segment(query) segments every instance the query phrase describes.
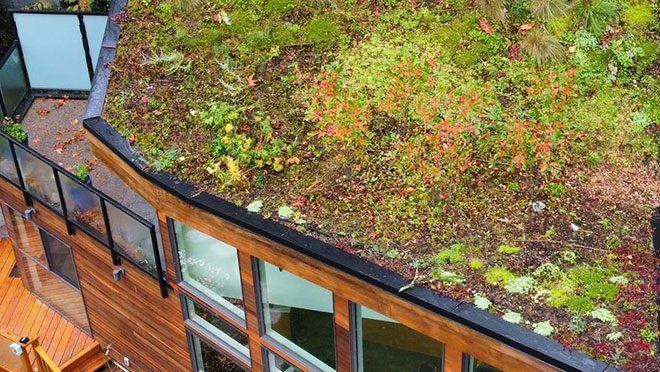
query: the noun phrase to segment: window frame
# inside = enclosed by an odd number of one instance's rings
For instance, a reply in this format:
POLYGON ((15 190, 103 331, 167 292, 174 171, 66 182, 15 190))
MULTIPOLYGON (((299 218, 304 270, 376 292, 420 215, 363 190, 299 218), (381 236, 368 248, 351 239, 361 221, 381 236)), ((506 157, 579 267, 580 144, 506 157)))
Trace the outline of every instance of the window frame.
MULTIPOLYGON (((264 307, 262 284, 259 262, 261 261, 271 264, 267 261, 255 256, 251 256, 252 266, 253 280, 255 291, 256 302, 260 339, 270 346, 266 349, 274 352, 287 361, 291 361, 295 364, 302 366, 305 370, 313 372, 327 372, 314 363, 266 333, 266 316, 264 307)), ((319 287, 329 291, 332 295, 333 340, 335 365, 339 365, 337 349, 336 315, 335 302, 335 293, 330 290, 278 266, 271 263, 272 265, 290 273, 319 287)), ((264 367, 266 371, 269 371, 266 358, 264 361, 264 367)), ((325 365, 336 372, 338 367, 333 368, 325 365)), ((265 359, 268 354, 262 353, 265 359)), ((262 341, 262 348, 265 347, 262 341)))
MULTIPOLYGON (((199 336, 203 336, 207 342, 217 349, 221 349, 224 354, 229 354, 233 359, 237 359, 241 361, 246 365, 253 366, 250 345, 250 337, 247 331, 237 326, 223 317, 215 313, 212 309, 188 295, 181 293, 180 296, 184 319, 184 323, 188 328, 199 336), (204 308, 217 318, 224 322, 231 327, 242 333, 248 339, 247 354, 228 343, 227 341, 216 335, 211 331, 191 318, 190 314, 191 310, 187 300, 189 300, 204 308)), ((231 337, 218 328, 218 332, 222 333, 231 339, 231 337)))
MULTIPOLYGON (((437 342, 442 344, 442 369, 438 372, 446 372, 447 358, 447 344, 414 329, 394 318, 381 314, 381 313, 366 306, 349 300, 350 307, 349 310, 349 326, 350 334, 349 338, 351 354, 351 372, 365 372, 364 368, 360 360, 363 356, 364 353, 360 341, 362 339, 361 334, 362 330, 361 321, 357 316, 361 316, 361 312, 358 312, 358 306, 366 308, 375 313, 393 320, 398 324, 437 342)), ((465 357, 464 353, 461 371, 463 372, 467 372, 466 365, 469 360, 465 357)))
POLYGON ((80 281, 71 246, 66 243, 52 234, 48 232, 39 226, 35 224, 39 232, 41 240, 42 245, 44 249, 49 271, 51 272, 75 288, 80 292, 81 290, 80 285, 80 281), (72 281, 72 280, 55 268, 55 266, 53 263, 53 259, 50 245, 47 241, 47 237, 50 237, 54 239, 64 246, 68 251, 72 260, 74 273, 76 277, 77 282, 72 281))
POLYGON ((186 322, 186 337, 188 341, 188 346, 193 372, 197 372, 204 369, 199 369, 200 363, 195 346, 195 337, 209 346, 215 351, 235 364, 239 367, 247 372, 252 371, 252 364, 250 358, 250 364, 245 364, 241 359, 237 360, 235 356, 229 355, 227 351, 219 347, 213 343, 213 340, 208 339, 206 334, 204 332, 200 333, 195 329, 191 327, 186 322))
POLYGON ((229 318, 235 323, 241 325, 242 330, 247 329, 247 312, 245 306, 245 291, 241 263, 238 253, 241 251, 236 247, 213 236, 168 216, 167 218, 167 227, 170 240, 176 276, 177 285, 191 298, 201 305, 212 309, 222 314, 225 318, 229 318), (243 304, 243 317, 241 317, 233 311, 185 281, 182 274, 179 251, 179 247, 176 235, 175 225, 175 221, 190 228, 209 236, 214 239, 222 242, 234 248, 237 252, 237 261, 239 272, 239 280, 241 288, 241 293, 243 304))

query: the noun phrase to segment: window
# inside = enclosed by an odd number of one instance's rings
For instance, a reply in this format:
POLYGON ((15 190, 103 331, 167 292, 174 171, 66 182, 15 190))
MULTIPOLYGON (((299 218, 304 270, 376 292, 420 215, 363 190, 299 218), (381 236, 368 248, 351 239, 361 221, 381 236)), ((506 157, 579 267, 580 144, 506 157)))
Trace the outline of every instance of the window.
POLYGON ((71 284, 79 289, 80 287, 77 276, 71 248, 50 234, 40 229, 40 233, 43 245, 45 249, 48 259, 50 270, 54 272, 71 284))
POLYGON ((355 317, 356 321, 356 333, 358 361, 358 371, 363 372, 398 372, 402 371, 419 372, 442 372, 444 367, 444 344, 407 327, 394 320, 380 314, 363 306, 357 305, 355 317))
POLYGON ((194 371, 199 372, 246 372, 246 370, 234 362, 195 334, 189 333, 189 338, 193 352, 193 357, 194 371))
POLYGON ((335 365, 334 318, 333 297, 332 292, 266 262, 259 260, 259 274, 261 290, 265 332, 267 336, 323 371, 334 371, 335 365))
POLYGON ((502 370, 498 369, 478 360, 471 356, 467 356, 467 372, 503 372, 502 370))
POLYGON ((91 333, 84 302, 81 292, 73 258, 71 248, 32 222, 25 220, 20 213, 7 206, 11 212, 10 216, 11 224, 14 229, 18 248, 17 263, 21 265, 24 283, 26 288, 48 305, 88 334, 91 333))
POLYGON ((284 359, 278 355, 268 350, 264 352, 266 352, 267 358, 267 367, 268 372, 303 372, 295 367, 284 359))
POLYGON ((243 308, 243 298, 238 253, 234 247, 201 232, 176 221, 172 221, 170 226, 173 230, 176 238, 176 246, 178 250, 180 276, 183 282, 189 286, 183 286, 200 293, 242 320, 246 319, 243 308))
POLYGON ((250 352, 249 349, 249 342, 247 334, 246 334, 216 315, 212 312, 188 297, 184 297, 186 307, 187 318, 192 322, 198 325, 203 329, 208 332, 219 340, 222 346, 236 354, 245 356, 249 363, 250 352))

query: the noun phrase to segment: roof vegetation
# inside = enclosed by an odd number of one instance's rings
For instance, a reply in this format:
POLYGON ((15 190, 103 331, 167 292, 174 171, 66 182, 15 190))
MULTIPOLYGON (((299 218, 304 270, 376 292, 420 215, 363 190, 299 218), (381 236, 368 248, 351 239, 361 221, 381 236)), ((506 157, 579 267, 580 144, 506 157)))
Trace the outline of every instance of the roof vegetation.
POLYGON ((155 169, 171 172, 256 213, 280 220, 452 297, 468 302, 631 372, 657 372, 657 259, 652 249, 650 220, 660 201, 658 162, 660 130, 660 26, 657 3, 644 1, 592 0, 132 0, 121 20, 122 35, 105 110, 106 119, 135 145, 155 169))

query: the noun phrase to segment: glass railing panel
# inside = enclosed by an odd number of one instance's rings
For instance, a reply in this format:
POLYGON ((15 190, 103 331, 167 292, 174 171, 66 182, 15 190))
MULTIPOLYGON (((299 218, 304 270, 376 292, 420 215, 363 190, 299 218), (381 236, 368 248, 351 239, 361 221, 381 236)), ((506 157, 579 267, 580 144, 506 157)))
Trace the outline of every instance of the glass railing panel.
POLYGON ((89 47, 93 68, 96 69, 96 66, 101 47, 107 21, 108 17, 101 15, 84 15, 83 19, 85 26, 89 47))
POLYGON ((24 184, 27 191, 42 202, 47 204, 60 213, 62 213, 62 208, 60 199, 54 174, 54 168, 27 151, 15 145, 15 150, 24 184))
POLYGON ((89 90, 91 85, 85 52, 80 34, 80 24, 76 14, 53 14, 15 13, 14 18, 25 61, 32 88, 41 89, 52 89, 89 90), (57 32, 47 32, 43 30, 57 30, 57 32))
POLYGON ((20 181, 19 180, 14 160, 11 149, 10 141, 0 135, 0 174, 12 182, 18 185, 20 181))
POLYGON ((115 251, 129 259, 142 268, 153 275, 158 276, 158 272, 154 252, 155 247, 152 240, 150 228, 120 209, 110 203, 106 203, 106 208, 108 216, 111 234, 115 251))
POLYGON ((60 178, 64 200, 66 207, 68 218, 81 228, 98 239, 107 244, 107 231, 104 220, 100 197, 87 188, 82 183, 75 180, 70 176, 60 173, 60 178))
POLYGON ((13 49, 13 50, 4 64, 5 65, 0 66, 0 89, 7 111, 6 115, 8 116, 12 114, 18 106, 28 90, 28 82, 23 70, 21 57, 19 48, 17 47, 13 49))

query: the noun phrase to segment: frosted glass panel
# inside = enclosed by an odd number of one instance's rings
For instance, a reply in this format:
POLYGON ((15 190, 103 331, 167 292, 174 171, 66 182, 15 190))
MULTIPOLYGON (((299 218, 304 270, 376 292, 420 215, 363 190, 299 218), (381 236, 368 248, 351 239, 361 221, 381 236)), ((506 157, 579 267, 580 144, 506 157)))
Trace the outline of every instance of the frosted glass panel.
POLYGON ((100 51, 107 21, 107 16, 89 15, 85 15, 83 18, 86 30, 92 63, 95 70, 100 51))
POLYGON ((22 66, 19 49, 15 48, 5 63, 0 69, 0 87, 6 108, 8 112, 4 114, 10 116, 20 103, 24 95, 28 89, 28 84, 22 66))
POLYGON ((15 13, 14 17, 30 81, 32 88, 43 89, 56 89, 89 90, 91 86, 86 61, 78 19, 76 15, 60 14, 24 14, 15 13))

